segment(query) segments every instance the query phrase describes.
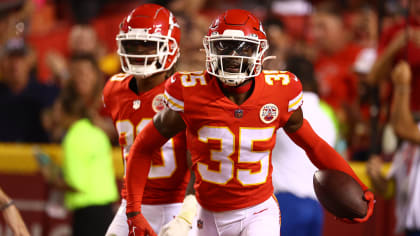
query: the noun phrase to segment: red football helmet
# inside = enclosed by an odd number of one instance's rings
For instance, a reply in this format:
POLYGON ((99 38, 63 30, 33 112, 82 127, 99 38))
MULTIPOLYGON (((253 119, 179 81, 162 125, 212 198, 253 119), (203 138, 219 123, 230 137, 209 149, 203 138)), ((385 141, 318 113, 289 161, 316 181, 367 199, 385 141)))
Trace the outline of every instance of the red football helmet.
POLYGON ((127 73, 140 76, 144 78, 159 72, 166 71, 172 68, 179 56, 180 28, 171 12, 162 6, 154 4, 144 4, 132 11, 123 21, 120 25, 120 31, 116 38, 118 45, 118 54, 119 54, 123 71, 127 73))
POLYGON ((206 53, 206 66, 208 73, 218 77, 224 84, 231 86, 235 86, 239 85, 248 79, 257 76, 261 73, 263 57, 265 52, 268 48, 267 38, 260 21, 252 14, 246 10, 235 9, 227 11, 221 15, 210 25, 208 33, 204 38, 203 42, 206 53))

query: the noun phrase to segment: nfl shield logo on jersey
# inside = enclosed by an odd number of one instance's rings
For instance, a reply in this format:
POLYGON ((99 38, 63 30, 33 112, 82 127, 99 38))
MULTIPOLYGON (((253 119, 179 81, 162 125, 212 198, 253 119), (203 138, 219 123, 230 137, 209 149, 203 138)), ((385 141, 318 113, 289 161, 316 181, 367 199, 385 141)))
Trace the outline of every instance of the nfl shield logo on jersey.
POLYGON ((155 112, 158 112, 164 109, 165 107, 165 99, 163 94, 159 94, 155 96, 152 102, 152 107, 155 112))
POLYGON ((243 116, 243 110, 239 109, 236 109, 234 112, 234 117, 237 118, 242 118, 243 116))
POLYGON ((199 219, 197 221, 197 227, 198 229, 202 229, 203 227, 203 222, 204 224, 203 220, 199 219))
POLYGON ((141 102, 140 100, 137 100, 133 101, 133 107, 132 105, 133 109, 135 109, 136 110, 140 108, 141 102))
POLYGON ((260 108, 260 118, 264 123, 268 124, 274 121, 278 116, 278 108, 275 104, 269 103, 271 104, 266 104, 260 108))

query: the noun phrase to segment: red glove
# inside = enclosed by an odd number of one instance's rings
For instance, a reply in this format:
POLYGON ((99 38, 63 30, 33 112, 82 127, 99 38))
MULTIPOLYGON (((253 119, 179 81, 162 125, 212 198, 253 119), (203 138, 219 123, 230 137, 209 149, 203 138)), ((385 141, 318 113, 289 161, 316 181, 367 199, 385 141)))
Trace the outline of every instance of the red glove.
POLYGON ((154 231, 150 225, 141 213, 127 219, 127 222, 129 226, 129 236, 157 236, 157 235, 154 231))
POLYGON ((351 219, 343 218, 337 218, 340 220, 346 223, 353 223, 351 224, 359 223, 363 223, 365 222, 372 216, 375 202, 374 198, 374 194, 368 190, 367 189, 364 193, 363 199, 368 202, 368 207, 366 216, 362 218, 355 218, 351 219))

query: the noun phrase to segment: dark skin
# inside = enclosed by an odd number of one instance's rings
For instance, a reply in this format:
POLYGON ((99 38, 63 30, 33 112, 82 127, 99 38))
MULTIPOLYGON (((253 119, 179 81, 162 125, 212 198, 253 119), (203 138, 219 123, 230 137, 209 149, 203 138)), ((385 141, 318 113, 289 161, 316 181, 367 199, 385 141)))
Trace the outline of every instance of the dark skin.
MULTIPOLYGON (((153 117, 153 121, 156 128, 163 136, 167 138, 171 138, 180 132, 186 129, 186 125, 180 114, 176 111, 174 111, 166 107, 165 109, 158 113, 153 117)), ((292 133, 298 130, 302 126, 303 122, 303 115, 301 107, 292 114, 287 122, 283 128, 288 133, 292 133)), ((252 93, 252 89, 246 92, 241 94, 230 93, 222 88, 222 90, 227 98, 228 98, 233 102, 239 105, 246 101, 252 93)), ((131 212, 127 214, 127 218, 133 217, 141 212, 131 212)), ((252 80, 248 80, 246 83, 250 82, 252 80)))
POLYGON ((166 77, 166 72, 161 72, 144 79, 135 77, 136 78, 137 90, 138 93, 143 93, 152 89, 160 84, 165 81, 166 77))
MULTIPOLYGON (((160 84, 165 81, 165 80, 168 76, 166 72, 161 72, 146 78, 142 78, 141 76, 134 76, 136 79, 137 89, 137 93, 143 93, 152 89, 160 84)), ((155 52, 156 48, 156 43, 152 42, 147 42, 136 40, 132 40, 134 41, 126 41, 124 44, 125 49, 128 53, 133 54, 140 54, 138 55, 147 54, 152 54, 155 52)), ((139 63, 142 64, 143 62, 139 63)), ((134 63, 136 62, 131 62, 134 63)))

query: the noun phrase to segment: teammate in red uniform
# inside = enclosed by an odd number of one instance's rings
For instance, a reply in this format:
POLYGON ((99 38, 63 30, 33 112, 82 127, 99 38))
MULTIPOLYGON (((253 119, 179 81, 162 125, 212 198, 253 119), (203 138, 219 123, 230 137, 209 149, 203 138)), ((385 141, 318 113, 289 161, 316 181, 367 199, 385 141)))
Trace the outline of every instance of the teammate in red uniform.
POLYGON ((275 136, 277 128, 284 128, 291 139, 305 150, 313 163, 320 169, 336 169, 346 172, 358 180, 365 192, 365 198, 369 203, 368 215, 362 219, 353 219, 354 222, 365 222, 373 212, 374 195, 363 185, 343 158, 324 141, 315 134, 307 121, 303 119, 301 108, 302 100, 302 87, 297 77, 287 71, 262 71, 263 56, 268 47, 265 33, 258 19, 246 10, 228 10, 212 23, 203 41, 206 52, 206 62, 207 72, 177 73, 167 80, 165 87, 165 97, 168 108, 158 113, 136 138, 127 166, 127 215, 131 223, 130 232, 134 235, 149 234, 150 228, 142 215, 141 205, 146 174, 150 164, 150 154, 172 136, 186 128, 188 145, 192 156, 193 167, 196 177, 195 187, 197 200, 199 204, 197 214, 191 235, 280 235, 280 215, 278 206, 273 198, 271 155, 275 142, 275 136))
MULTIPOLYGON (((121 60, 121 66, 125 73, 114 75, 107 83, 103 92, 104 104, 112 118, 119 135, 119 140, 125 164, 132 144, 137 133, 149 123, 154 115, 165 107, 164 102, 164 80, 172 74, 172 70, 179 56, 180 29, 172 13, 163 7, 153 4, 144 4, 131 12, 122 22, 120 32, 117 36, 118 50, 121 60)), ((150 223, 155 232, 159 232, 160 228, 176 216, 182 204, 189 179, 189 173, 186 158, 186 143, 185 132, 181 132, 175 136, 159 148, 150 153, 150 159, 153 159, 145 189, 145 193, 142 199, 142 207, 144 215, 150 223)), ((123 185, 122 194, 122 203, 120 208, 108 230, 107 235, 128 235, 127 219, 125 213, 126 199, 126 189, 123 185)))

